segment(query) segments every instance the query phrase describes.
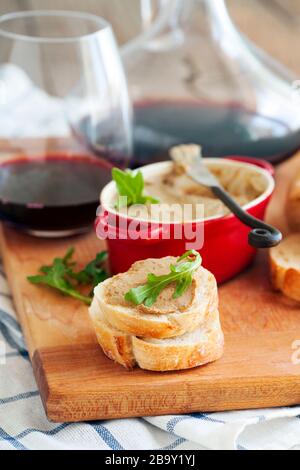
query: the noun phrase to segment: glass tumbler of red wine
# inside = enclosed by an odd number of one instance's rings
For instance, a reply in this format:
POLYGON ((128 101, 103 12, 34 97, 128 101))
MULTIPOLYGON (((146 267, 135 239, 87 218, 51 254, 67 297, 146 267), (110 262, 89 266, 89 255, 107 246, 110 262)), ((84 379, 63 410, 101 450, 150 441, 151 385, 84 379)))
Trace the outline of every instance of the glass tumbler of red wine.
POLYGON ((111 178, 111 168, 115 166, 126 167, 131 154, 132 138, 131 110, 126 81, 112 29, 106 21, 94 15, 81 13, 60 11, 35 11, 9 14, 0 17, 0 219, 35 236, 56 237, 65 236, 83 232, 89 229, 94 221, 101 189, 111 178))

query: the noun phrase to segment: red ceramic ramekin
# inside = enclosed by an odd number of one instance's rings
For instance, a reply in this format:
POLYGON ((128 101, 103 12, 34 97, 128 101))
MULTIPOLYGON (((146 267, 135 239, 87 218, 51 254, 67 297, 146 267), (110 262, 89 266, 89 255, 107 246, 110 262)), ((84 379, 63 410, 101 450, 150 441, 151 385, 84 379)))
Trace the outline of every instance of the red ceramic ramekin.
MULTIPOLYGON (((187 249, 187 243, 192 241, 182 236, 179 240, 174 236, 176 223, 167 224, 171 239, 164 239, 164 233, 167 226, 163 223, 155 223, 150 225, 149 221, 133 219, 119 214, 111 207, 112 196, 115 192, 115 185, 112 181, 103 190, 101 194, 101 210, 95 224, 98 237, 107 239, 111 270, 113 274, 127 271, 134 261, 150 258, 160 258, 166 256, 181 256, 187 249)), ((213 273, 219 283, 230 279, 245 269, 254 258, 256 250, 248 244, 248 234, 250 229, 239 221, 234 214, 224 216, 217 216, 190 222, 180 222, 184 230, 188 224, 193 231, 203 231, 204 237, 204 244, 199 250, 203 260, 203 266, 213 273)), ((266 209, 274 190, 274 170, 271 164, 261 160, 239 157, 233 157, 226 159, 206 159, 206 161, 217 165, 242 166, 250 168, 256 167, 256 171, 264 177, 266 182, 266 188, 263 194, 246 205, 245 209, 252 215, 263 220, 266 209)), ((145 176, 148 174, 162 171, 172 162, 162 162, 142 167, 141 170, 145 176)))

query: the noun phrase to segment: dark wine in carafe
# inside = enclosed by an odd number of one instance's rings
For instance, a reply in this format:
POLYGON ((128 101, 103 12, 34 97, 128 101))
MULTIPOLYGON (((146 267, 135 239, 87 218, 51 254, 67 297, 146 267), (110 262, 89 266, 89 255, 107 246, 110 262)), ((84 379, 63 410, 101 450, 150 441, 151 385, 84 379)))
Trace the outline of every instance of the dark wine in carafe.
POLYGON ((138 39, 123 47, 123 60, 127 74, 130 91, 135 110, 135 126, 134 130, 135 152, 134 166, 168 158, 168 148, 183 143, 194 143, 202 145, 204 157, 219 157, 235 155, 260 158, 276 163, 289 156, 300 147, 300 100, 292 94, 293 75, 242 35, 232 20, 224 0, 172 0, 164 2, 148 2, 142 13, 145 29, 144 34, 138 39))
POLYGON ((180 102, 169 102, 161 100, 137 103, 135 107, 135 123, 134 134, 135 148, 134 165, 146 164, 155 161, 168 159, 168 150, 171 146, 183 143, 196 143, 202 145, 204 156, 213 157, 221 157, 231 155, 241 155, 265 159, 271 162, 277 162, 290 155, 300 147, 300 131, 292 131, 286 123, 257 114, 237 106, 226 106, 180 102))

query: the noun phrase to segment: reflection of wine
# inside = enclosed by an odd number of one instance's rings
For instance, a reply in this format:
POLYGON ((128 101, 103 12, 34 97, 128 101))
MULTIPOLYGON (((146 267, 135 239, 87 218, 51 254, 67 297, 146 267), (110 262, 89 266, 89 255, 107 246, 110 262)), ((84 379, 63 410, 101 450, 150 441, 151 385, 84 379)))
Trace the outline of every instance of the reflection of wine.
POLYGON ((291 131, 285 123, 262 116, 234 106, 215 106, 207 104, 192 104, 183 102, 155 101, 148 100, 135 106, 135 127, 134 131, 135 151, 134 165, 139 165, 165 159, 167 158, 167 151, 170 146, 182 143, 197 143, 202 145, 204 155, 214 157, 230 155, 242 155, 263 158, 272 162, 276 162, 290 155, 300 147, 300 131, 291 131))
POLYGON ((97 208, 99 204, 99 196, 101 189, 111 178, 111 165, 104 160, 87 156, 54 154, 39 158, 19 158, 0 164, 0 218, 25 229, 35 232, 63 232, 80 230, 89 227, 94 221, 97 208))
POLYGON ((90 116, 83 117, 79 121, 72 125, 72 132, 75 139, 83 148, 85 148, 94 155, 98 155, 110 162, 113 162, 114 166, 127 167, 130 159, 129 151, 130 145, 130 141, 126 141, 125 137, 122 133, 122 129, 118 121, 114 119, 114 115, 111 116, 98 122, 93 122, 90 116))

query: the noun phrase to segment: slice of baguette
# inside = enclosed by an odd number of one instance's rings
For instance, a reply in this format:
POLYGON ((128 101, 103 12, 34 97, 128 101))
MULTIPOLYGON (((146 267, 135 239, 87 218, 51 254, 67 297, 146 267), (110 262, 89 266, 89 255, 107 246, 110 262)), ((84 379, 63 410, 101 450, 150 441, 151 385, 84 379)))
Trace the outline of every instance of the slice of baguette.
POLYGON ((289 226, 292 231, 300 232, 300 171, 298 171, 293 179, 288 192, 286 204, 286 213, 289 226))
POLYGON ((117 330, 110 325, 105 319, 101 311, 97 298, 95 296, 89 309, 89 313, 91 318, 98 341, 106 356, 130 370, 136 365, 136 363, 133 352, 132 343, 132 336, 117 330))
POLYGON ((288 236, 283 240, 281 244, 275 247, 270 250, 270 262, 272 283, 275 289, 279 290, 292 299, 300 302, 300 233, 296 233, 288 236))
POLYGON ((192 332, 186 333, 184 335, 173 338, 165 339, 141 339, 134 336, 132 340, 134 356, 138 365, 145 370, 158 371, 168 371, 189 369, 212 362, 220 358, 223 353, 224 338, 219 321, 219 312, 217 311, 211 316, 215 318, 213 322, 205 323, 192 332))
POLYGON ((175 257, 167 257, 159 260, 155 259, 140 261, 134 264, 127 273, 118 275, 105 281, 97 286, 94 292, 104 317, 112 326, 123 332, 134 336, 152 338, 171 338, 195 330, 209 316, 209 312, 218 310, 218 296, 216 280, 210 272, 200 267, 194 275, 192 285, 187 293, 181 298, 173 300, 174 286, 170 286, 162 292, 154 306, 150 308, 143 305, 136 306, 124 300, 124 294, 131 288, 146 282, 146 273, 153 273, 157 275, 166 274, 169 270, 170 264, 177 262, 175 257))
POLYGON ((89 311, 91 316, 99 343, 102 348, 104 353, 111 359, 130 370, 137 364, 140 368, 153 371, 164 371, 188 369, 208 363, 217 360, 222 356, 224 339, 219 320, 219 314, 217 310, 211 315, 209 322, 206 322, 194 331, 174 338, 166 339, 140 338, 134 337, 113 328, 104 317, 98 302, 95 297, 89 311))

